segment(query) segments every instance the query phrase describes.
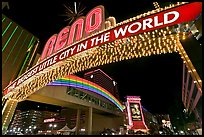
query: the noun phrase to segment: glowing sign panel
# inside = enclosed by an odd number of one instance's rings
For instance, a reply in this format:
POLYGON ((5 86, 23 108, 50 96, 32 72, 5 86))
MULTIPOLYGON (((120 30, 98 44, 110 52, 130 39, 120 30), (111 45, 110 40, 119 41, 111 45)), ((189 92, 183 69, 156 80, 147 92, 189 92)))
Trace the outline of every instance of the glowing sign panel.
POLYGON ((71 27, 65 27, 65 28, 61 30, 57 37, 57 40, 55 45, 54 52, 56 52, 61 49, 64 48, 67 42, 67 40, 69 29, 71 27))
POLYGON ((57 35, 55 34, 51 37, 50 37, 48 41, 47 41, 41 56, 41 58, 45 58, 46 56, 50 56, 51 55, 53 51, 53 47, 55 43, 57 35))
POLYGON ((140 100, 141 100, 139 96, 128 96, 126 97, 127 101, 127 108, 128 118, 129 124, 128 128, 131 129, 136 130, 141 129, 146 130, 148 129, 145 123, 144 118, 142 111, 141 104, 140 100))
POLYGON ((96 8, 94 9, 88 13, 87 17, 86 18, 86 27, 85 29, 86 35, 92 32, 93 32, 98 28, 100 28, 103 21, 102 18, 103 20, 103 13, 102 15, 103 11, 103 8, 96 8), (94 18, 96 19, 93 19, 94 18))
POLYGON ((53 122, 55 121, 55 118, 49 118, 51 119, 46 119, 45 118, 44 123, 53 122))
POLYGON ((138 103, 130 103, 130 107, 132 119, 132 121, 141 121, 142 119, 141 114, 140 107, 138 103))

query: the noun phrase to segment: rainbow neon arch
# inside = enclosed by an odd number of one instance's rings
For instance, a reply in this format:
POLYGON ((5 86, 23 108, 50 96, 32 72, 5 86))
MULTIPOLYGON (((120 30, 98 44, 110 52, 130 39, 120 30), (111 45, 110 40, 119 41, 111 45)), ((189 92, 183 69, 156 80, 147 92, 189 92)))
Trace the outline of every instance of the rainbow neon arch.
POLYGON ((84 89, 98 94, 106 98, 112 102, 114 104, 122 111, 123 111, 123 109, 122 105, 113 95, 103 88, 96 84, 87 80, 81 78, 73 75, 69 75, 65 77, 64 77, 54 81, 55 82, 52 82, 46 85, 49 86, 68 86, 78 88, 84 89))

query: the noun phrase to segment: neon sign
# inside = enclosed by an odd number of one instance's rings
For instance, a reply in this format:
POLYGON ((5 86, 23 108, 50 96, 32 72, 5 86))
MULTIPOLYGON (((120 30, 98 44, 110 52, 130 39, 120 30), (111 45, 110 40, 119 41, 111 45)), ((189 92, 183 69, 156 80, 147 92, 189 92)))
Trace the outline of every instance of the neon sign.
POLYGON ((202 2, 195 2, 176 7, 154 14, 148 16, 137 20, 133 20, 129 22, 119 26, 107 30, 100 33, 96 34, 94 33, 96 32, 104 28, 105 25, 104 20, 104 16, 103 12, 104 12, 103 6, 98 6, 92 10, 87 14, 86 18, 82 17, 75 21, 72 26, 68 26, 62 29, 58 35, 56 34, 50 37, 46 44, 41 57, 41 62, 30 69, 9 85, 4 89, 4 95, 6 94, 19 85, 31 77, 49 67, 74 55, 97 46, 103 45, 111 42, 115 40, 127 37, 132 36, 145 32, 173 25, 194 20, 202 13, 202 2), (89 37, 86 37, 93 33, 96 35, 89 37), (85 21, 85 26, 83 25, 85 21), (192 12, 185 12, 190 11, 192 12), (80 39, 85 38, 82 40, 80 39))
POLYGON ((55 118, 51 118, 49 119, 44 119, 44 123, 50 122, 54 122, 55 120, 55 118))
POLYGON ((127 96, 126 98, 127 100, 126 105, 127 105, 128 121, 129 122, 128 129, 139 130, 148 130, 148 129, 145 123, 143 114, 141 106, 141 104, 140 100, 141 100, 139 96, 127 96))
POLYGON ((81 17, 76 20, 71 26, 72 27, 68 26, 66 27, 61 30, 58 35, 56 34, 55 34, 49 38, 45 45, 43 52, 42 51, 41 61, 53 54, 57 52, 59 50, 69 46, 73 43, 79 40, 84 37, 88 36, 90 34, 100 30, 103 28, 104 28, 104 7, 102 6, 97 6, 88 13, 86 17, 81 17))

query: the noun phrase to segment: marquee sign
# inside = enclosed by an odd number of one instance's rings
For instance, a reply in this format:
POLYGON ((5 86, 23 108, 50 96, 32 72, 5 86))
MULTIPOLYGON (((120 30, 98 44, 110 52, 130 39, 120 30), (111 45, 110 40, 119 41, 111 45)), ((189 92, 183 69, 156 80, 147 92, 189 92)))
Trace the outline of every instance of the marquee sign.
POLYGON ((55 34, 49 38, 45 45, 41 58, 41 62, 33 67, 23 74, 4 89, 4 95, 8 93, 13 89, 31 77, 49 67, 74 55, 97 46, 103 45, 112 41, 126 37, 133 36, 145 32, 177 24, 194 20, 201 14, 202 10, 202 2, 194 2, 179 6, 153 14, 137 20, 136 19, 124 24, 115 27, 99 33, 99 31, 105 28, 104 10, 103 6, 98 6, 93 9, 88 13, 86 17, 82 17, 78 19, 73 23, 71 27, 69 25, 61 30, 58 35, 55 34), (191 12, 185 12, 189 10, 191 12))
POLYGON ((140 100, 141 100, 139 96, 127 96, 126 98, 127 100, 126 105, 128 117, 128 121, 129 125, 128 124, 128 129, 131 129, 136 131, 139 130, 144 131, 148 130, 148 129, 145 123, 143 114, 141 106, 141 104, 140 100))
POLYGON ((43 122, 45 123, 58 122, 64 122, 65 120, 65 118, 63 117, 58 117, 54 118, 44 119, 43 122))
POLYGON ((44 123, 53 122, 55 121, 55 118, 52 118, 48 119, 44 119, 43 123, 44 121, 44 123))

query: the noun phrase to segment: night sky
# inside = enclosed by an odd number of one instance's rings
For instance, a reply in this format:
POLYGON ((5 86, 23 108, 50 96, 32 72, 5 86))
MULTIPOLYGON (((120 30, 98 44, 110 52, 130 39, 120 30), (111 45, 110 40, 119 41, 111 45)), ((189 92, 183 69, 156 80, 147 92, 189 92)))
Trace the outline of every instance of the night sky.
MULTIPOLYGON (((178 53, 171 53, 173 54, 156 55, 154 56, 128 60, 95 68, 96 69, 100 68, 118 83, 118 88, 121 99, 124 101, 124 96, 129 95, 137 96, 141 96, 141 100, 142 104, 146 109, 152 113, 173 114, 175 110, 179 111, 182 106, 181 98, 182 76, 182 61, 178 53)), ((47 40, 55 33, 59 33, 61 29, 68 25, 68 22, 65 21, 66 17, 61 15, 65 14, 66 9, 63 4, 73 7, 74 5, 73 1, 67 0, 54 0, 46 1, 34 0, 24 1, 20 0, 9 2, 10 10, 4 9, 3 14, 10 18, 40 39, 40 47, 39 52, 40 54, 47 40)), ((93 7, 100 5, 104 5, 106 17, 113 16, 116 18, 117 23, 153 9, 154 9, 153 2, 143 1, 140 2, 135 0, 125 0, 124 2, 118 1, 103 0, 99 1, 85 0, 80 3, 85 7, 84 13, 84 17, 93 7), (114 3, 117 2, 117 5, 114 3)), ((159 2, 160 6, 161 7, 170 3, 169 2, 165 3, 159 2)), ((83 76, 84 72, 81 72, 76 75, 83 76)), ((92 69, 85 71, 85 72, 89 71, 94 69, 92 69)))

